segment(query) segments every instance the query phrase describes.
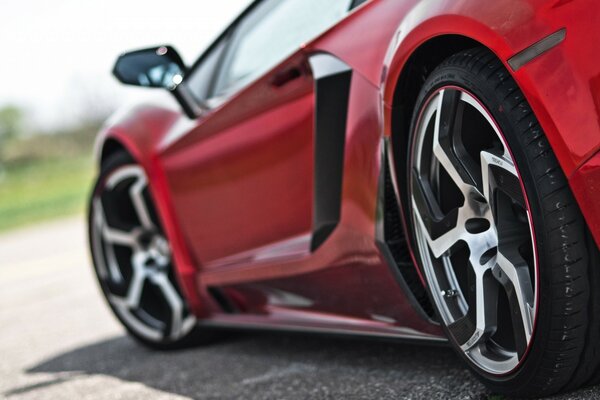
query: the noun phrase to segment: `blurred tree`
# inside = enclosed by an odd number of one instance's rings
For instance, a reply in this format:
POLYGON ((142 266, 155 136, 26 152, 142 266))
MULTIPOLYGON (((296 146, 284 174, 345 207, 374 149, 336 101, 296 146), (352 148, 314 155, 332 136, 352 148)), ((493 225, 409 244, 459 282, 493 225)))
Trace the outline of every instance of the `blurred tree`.
POLYGON ((23 111, 19 107, 12 105, 8 105, 0 109, 0 136, 1 140, 6 140, 13 139, 17 137, 22 133, 23 125, 23 111))
POLYGON ((5 149, 8 142, 17 138, 23 133, 24 112, 18 107, 11 104, 0 109, 0 170, 3 167, 5 154, 5 149))

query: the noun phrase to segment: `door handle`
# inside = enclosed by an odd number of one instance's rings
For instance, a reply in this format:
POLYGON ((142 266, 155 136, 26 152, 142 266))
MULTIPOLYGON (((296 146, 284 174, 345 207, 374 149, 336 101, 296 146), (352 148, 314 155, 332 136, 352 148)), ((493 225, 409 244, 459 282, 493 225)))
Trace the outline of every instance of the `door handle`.
POLYGON ((297 67, 293 67, 280 72, 275 74, 271 82, 272 85, 277 88, 285 86, 285 85, 294 81, 300 78, 303 74, 301 69, 297 67))

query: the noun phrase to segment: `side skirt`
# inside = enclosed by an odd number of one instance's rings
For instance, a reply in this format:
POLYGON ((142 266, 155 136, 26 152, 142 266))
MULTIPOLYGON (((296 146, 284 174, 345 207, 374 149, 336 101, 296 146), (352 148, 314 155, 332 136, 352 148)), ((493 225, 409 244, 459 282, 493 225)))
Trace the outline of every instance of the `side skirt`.
POLYGON ((278 321, 271 318, 251 315, 232 315, 220 314, 208 319, 198 321, 198 325, 202 327, 221 329, 250 330, 256 331, 302 333, 357 337, 392 340, 393 341, 401 341, 416 342, 430 344, 448 344, 447 338, 437 336, 424 334, 406 329, 394 327, 384 327, 376 328, 359 326, 355 325, 343 327, 339 326, 332 327, 325 324, 310 324, 303 322, 278 321))

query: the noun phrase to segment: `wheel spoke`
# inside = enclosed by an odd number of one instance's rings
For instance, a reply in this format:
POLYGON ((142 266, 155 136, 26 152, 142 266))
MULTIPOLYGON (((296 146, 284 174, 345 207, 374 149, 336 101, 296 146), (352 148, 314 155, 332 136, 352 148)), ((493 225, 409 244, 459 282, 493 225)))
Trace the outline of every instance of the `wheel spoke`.
POLYGON ((145 229, 150 230, 154 230, 154 225, 151 219, 149 211, 145 200, 143 196, 143 191, 147 184, 146 177, 143 173, 138 179, 136 183, 131 187, 130 192, 130 196, 132 200, 133 205, 136 211, 142 225, 145 229))
POLYGON ((495 278, 500 282, 507 294, 511 311, 511 315, 513 326, 513 331, 519 356, 523 355, 531 338, 533 327, 533 314, 534 294, 529 272, 528 267, 524 260, 518 255, 513 254, 511 259, 521 259, 520 263, 514 263, 502 253, 499 253, 493 271, 495 278))
POLYGON ((474 174, 470 173, 458 157, 454 149, 456 140, 454 136, 460 128, 457 123, 457 118, 461 100, 461 92, 457 90, 447 89, 440 93, 437 106, 437 110, 433 140, 433 148, 434 154, 441 166, 445 170, 456 185, 466 198, 471 192, 471 187, 476 187, 477 183, 474 174))
POLYGON ((141 297, 144 283, 149 274, 145 265, 147 258, 141 253, 133 255, 132 260, 133 274, 126 298, 126 302, 129 308, 134 309, 139 308, 140 306, 141 297))
MULTIPOLYGON (((101 200, 98 198, 93 201, 94 219, 94 223, 101 236, 103 241, 107 246, 104 247, 105 251, 104 257, 108 268, 108 274, 104 263, 100 263, 99 274, 103 279, 107 279, 109 275, 112 282, 118 284, 122 283, 124 279, 118 264, 113 245, 121 245, 133 248, 137 248, 137 235, 115 229, 109 227, 101 200)), ((97 247, 99 252, 101 247, 97 247)))
POLYGON ((456 227, 437 239, 435 240, 428 240, 429 245, 433 254, 437 258, 441 257, 444 253, 448 253, 453 246, 459 241, 464 239, 465 233, 464 227, 456 227))
POLYGON ((177 339, 181 335, 183 327, 183 303, 181 298, 173 286, 168 277, 164 272, 151 273, 149 277, 150 281, 160 288, 171 310, 171 324, 169 336, 173 340, 177 339))
MULTIPOLYGON (((114 249, 114 247, 109 245, 110 246, 106 246, 106 259, 108 266, 111 281, 116 284, 120 284, 123 283, 124 279, 119 266, 114 249)), ((105 273, 103 279, 108 278, 105 273)))
POLYGON ((112 295, 108 296, 109 301, 113 304, 117 312, 130 328, 142 336, 149 340, 156 341, 160 341, 163 337, 163 333, 159 330, 146 324, 131 313, 125 299, 112 295))
POLYGON ((413 172, 413 191, 416 208, 431 239, 435 240, 457 226, 457 221, 459 209, 457 207, 445 215, 442 212, 428 182, 421 179, 416 171, 413 172))
POLYGON ((519 177, 514 164, 504 156, 500 156, 488 151, 481 151, 482 176, 484 196, 488 199, 493 199, 494 190, 500 190, 523 208, 525 207, 525 203, 519 177))
POLYGON ((474 311, 470 311, 471 316, 475 321, 475 330, 472 336, 461 346, 464 351, 468 351, 489 337, 495 331, 497 324, 497 311, 498 285, 491 274, 489 269, 481 268, 474 268, 475 276, 474 286, 475 288, 474 305, 474 311))
POLYGON ((469 342, 476 342, 480 336, 476 336, 477 329, 474 322, 474 316, 467 314, 448 325, 448 328, 457 342, 461 347, 465 346, 469 342))
POLYGON ((94 200, 94 212, 96 224, 101 231, 102 236, 105 242, 112 244, 120 245, 135 248, 137 245, 137 236, 134 230, 127 232, 112 228, 108 224, 104 211, 101 200, 98 198, 94 200))
POLYGON ((502 156, 488 152, 481 152, 484 189, 491 200, 499 238, 498 254, 493 269, 493 274, 500 283, 507 295, 512 323, 514 340, 519 358, 525 353, 533 331, 534 290, 528 264, 518 250, 524 245, 531 246, 530 232, 526 222, 520 221, 515 212, 515 204, 525 217, 525 209, 526 205, 518 174, 514 165, 510 160, 506 158, 507 150, 502 156), (504 196, 499 196, 498 192, 502 192, 504 196))
POLYGON ((129 195, 134 209, 143 228, 147 230, 154 230, 154 224, 152 221, 143 193, 147 185, 147 178, 142 168, 138 166, 127 166, 115 172, 107 182, 107 189, 113 189, 116 185, 129 178, 134 178, 135 182, 131 186, 129 190, 129 195))
MULTIPOLYGON (((420 213, 416 211, 417 222, 425 237, 428 245, 435 258, 439 258, 446 253, 459 241, 464 239, 467 232, 464 226, 456 225, 456 226, 434 240, 430 237, 429 231, 420 213)), ((417 204, 413 200, 413 209, 418 210, 419 208, 417 204)), ((458 209, 459 214, 462 209, 458 209)))
POLYGON ((111 228, 105 224, 102 230, 102 234, 105 241, 111 244, 121 245, 133 248, 137 246, 137 235, 132 232, 126 232, 111 228))
POLYGON ((172 340, 177 340, 192 329, 196 321, 194 317, 190 315, 184 318, 184 305, 183 300, 170 280, 165 270, 157 270, 146 266, 149 257, 142 253, 138 253, 132 257, 133 272, 129 287, 125 298, 113 295, 108 298, 111 302, 131 319, 130 311, 141 309, 141 300, 144 283, 148 281, 155 285, 161 292, 171 312, 171 317, 169 331, 163 333, 172 340))

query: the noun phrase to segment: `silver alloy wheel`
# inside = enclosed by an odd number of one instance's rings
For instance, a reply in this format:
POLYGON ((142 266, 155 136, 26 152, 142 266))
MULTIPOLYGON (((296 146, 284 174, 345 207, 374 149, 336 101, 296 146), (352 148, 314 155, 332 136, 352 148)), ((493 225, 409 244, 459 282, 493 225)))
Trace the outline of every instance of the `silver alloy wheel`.
POLYGON ((498 376, 515 370, 528 351, 532 338, 537 308, 537 266, 533 226, 521 180, 509 147, 491 115, 473 95, 458 87, 445 87, 435 92, 425 104, 413 136, 410 180, 413 223, 417 248, 427 282, 440 315, 450 334, 469 360, 484 371, 498 376))
POLYGON ((118 168, 107 176, 104 186, 93 198, 92 211, 93 222, 91 231, 94 259, 99 278, 108 300, 117 314, 130 329, 141 337, 152 342, 175 341, 184 337, 194 328, 196 320, 189 312, 176 284, 172 269, 171 250, 168 242, 153 219, 151 207, 145 193, 147 189, 147 178, 142 168, 135 165, 131 165, 118 168), (103 203, 114 197, 109 208, 103 203))

